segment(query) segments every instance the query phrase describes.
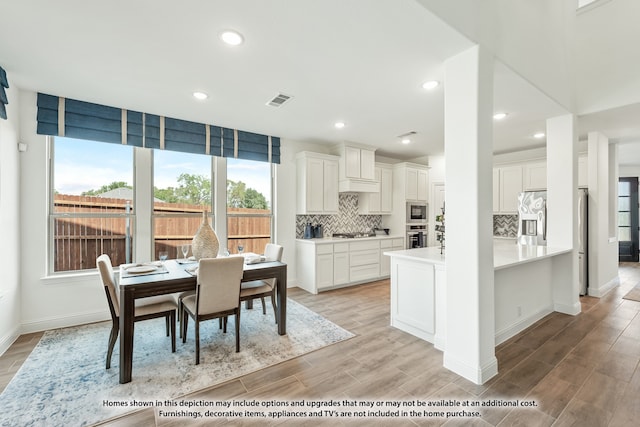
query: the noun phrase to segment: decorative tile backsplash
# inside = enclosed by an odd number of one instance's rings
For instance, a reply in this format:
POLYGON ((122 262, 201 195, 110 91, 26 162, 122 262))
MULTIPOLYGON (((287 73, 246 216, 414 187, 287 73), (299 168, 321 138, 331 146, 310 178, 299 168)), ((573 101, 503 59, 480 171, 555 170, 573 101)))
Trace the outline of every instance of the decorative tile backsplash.
POLYGON ((322 225, 323 229, 323 235, 328 238, 334 233, 345 233, 370 232, 372 228, 381 228, 382 219, 380 215, 358 215, 358 194, 342 193, 339 196, 339 211, 337 215, 296 215, 296 238, 302 238, 306 224, 310 222, 313 225, 322 225))
POLYGON ((516 238, 518 229, 518 215, 493 215, 493 235, 500 237, 511 237, 516 238))

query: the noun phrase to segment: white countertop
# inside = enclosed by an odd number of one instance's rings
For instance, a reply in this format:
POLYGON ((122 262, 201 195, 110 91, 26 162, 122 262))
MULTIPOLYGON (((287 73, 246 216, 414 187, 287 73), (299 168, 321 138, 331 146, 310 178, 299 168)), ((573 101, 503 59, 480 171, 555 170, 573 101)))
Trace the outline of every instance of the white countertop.
MULTIPOLYGON (((514 239, 494 239, 494 269, 497 270, 535 261, 554 256, 570 252, 572 249, 564 248, 559 248, 544 246, 526 246, 516 244, 514 239)), ((428 262, 434 264, 445 265, 445 254, 441 255, 439 247, 427 247, 429 248, 412 249, 384 252, 385 255, 408 259, 428 262)))
POLYGON ((322 238, 302 239, 296 239, 296 242, 311 244, 318 244, 341 243, 345 243, 362 241, 373 240, 379 240, 399 238, 403 238, 403 236, 397 235, 384 235, 382 236, 350 238, 326 237, 322 238))

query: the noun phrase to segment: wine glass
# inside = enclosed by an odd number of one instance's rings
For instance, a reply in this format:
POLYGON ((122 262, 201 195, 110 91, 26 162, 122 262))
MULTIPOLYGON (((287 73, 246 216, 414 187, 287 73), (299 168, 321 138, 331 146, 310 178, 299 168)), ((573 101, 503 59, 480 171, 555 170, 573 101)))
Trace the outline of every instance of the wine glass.
POLYGON ((238 254, 242 254, 244 251, 244 245, 238 245, 237 250, 238 248, 238 254))
POLYGON ((182 245, 181 246, 181 251, 183 255, 183 259, 187 260, 187 255, 189 251, 189 244, 184 244, 182 245))
POLYGON ((167 260, 168 256, 168 252, 166 251, 160 251, 159 254, 159 258, 163 265, 166 260, 167 260))

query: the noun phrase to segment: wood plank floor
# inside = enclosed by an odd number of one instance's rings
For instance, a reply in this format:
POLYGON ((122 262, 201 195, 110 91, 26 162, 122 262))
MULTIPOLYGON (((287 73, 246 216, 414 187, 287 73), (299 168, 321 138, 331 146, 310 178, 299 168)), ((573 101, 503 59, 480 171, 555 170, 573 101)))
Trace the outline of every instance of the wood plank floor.
MULTIPOLYGON (((432 345, 389 326, 389 282, 384 281, 312 295, 297 288, 290 289, 289 297, 356 334, 354 338, 200 392, 191 397, 217 400, 228 399, 418 399, 431 400, 443 398, 485 400, 494 398, 536 400, 539 406, 532 410, 488 409, 482 411, 482 417, 471 420, 450 419, 350 420, 320 419, 311 423, 295 419, 268 422, 255 420, 213 421, 168 420, 158 418, 151 408, 104 424, 110 426, 245 425, 385 425, 429 426, 446 425, 505 426, 636 426, 640 417, 640 302, 621 299, 640 279, 640 264, 621 263, 619 273, 621 284, 602 298, 585 297, 581 299, 583 312, 576 317, 553 313, 496 349, 500 373, 484 385, 475 385, 442 367, 442 353, 434 349, 432 345)), ((42 335, 30 334, 20 337, 0 359, 0 387, 4 388, 42 335)))

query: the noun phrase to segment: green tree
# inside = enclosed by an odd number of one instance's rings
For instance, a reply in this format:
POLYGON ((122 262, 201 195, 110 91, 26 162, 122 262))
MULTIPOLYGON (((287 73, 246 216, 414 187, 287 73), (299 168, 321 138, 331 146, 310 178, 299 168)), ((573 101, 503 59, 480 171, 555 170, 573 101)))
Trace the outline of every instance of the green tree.
POLYGON ((176 190, 176 195, 181 202, 193 204, 206 205, 210 204, 211 198, 211 181, 204 175, 185 174, 180 174, 177 180, 179 184, 178 188, 176 190))
POLYGON ((248 188, 245 193, 244 202, 244 207, 248 208, 257 209, 268 209, 268 204, 265 196, 261 193, 251 188, 248 188))
POLYGON ((227 206, 237 208, 244 207, 244 201, 246 190, 246 184, 240 181, 227 180, 227 206))

